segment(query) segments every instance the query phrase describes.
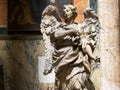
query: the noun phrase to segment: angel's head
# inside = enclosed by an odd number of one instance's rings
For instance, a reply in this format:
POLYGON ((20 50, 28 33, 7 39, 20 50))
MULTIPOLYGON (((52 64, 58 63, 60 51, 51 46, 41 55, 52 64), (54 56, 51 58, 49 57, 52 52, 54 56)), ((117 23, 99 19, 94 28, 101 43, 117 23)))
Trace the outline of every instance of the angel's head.
POLYGON ((48 5, 44 10, 42 14, 42 18, 43 17, 46 15, 52 15, 56 10, 55 6, 51 5, 48 5))
POLYGON ((98 19, 98 17, 94 10, 90 8, 86 8, 84 11, 84 15, 85 19, 88 18, 98 19))
POLYGON ((77 16, 76 7, 70 4, 66 5, 65 4, 63 10, 64 12, 64 16, 65 20, 69 20, 67 19, 71 20, 74 20, 76 17, 77 16))

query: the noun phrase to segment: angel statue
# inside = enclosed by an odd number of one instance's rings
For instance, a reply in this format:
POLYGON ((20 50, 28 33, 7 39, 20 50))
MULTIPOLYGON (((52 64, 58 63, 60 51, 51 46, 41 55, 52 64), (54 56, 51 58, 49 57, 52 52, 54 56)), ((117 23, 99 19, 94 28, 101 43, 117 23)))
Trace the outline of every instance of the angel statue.
POLYGON ((86 9, 84 13, 85 17, 85 21, 82 24, 76 23, 74 21, 77 15, 76 9, 77 8, 72 5, 68 4, 69 5, 64 5, 63 11, 64 13, 64 22, 58 22, 56 18, 54 17, 53 13, 56 11, 54 6, 51 5, 47 6, 43 12, 42 16, 41 25, 41 32, 42 32, 45 45, 46 49, 46 63, 45 67, 44 74, 48 74, 53 70, 51 69, 55 68, 55 90, 95 90, 94 86, 91 80, 90 79, 89 58, 91 58, 96 61, 97 61, 97 58, 94 56, 93 51, 95 47, 97 40, 97 35, 99 32, 99 24, 98 17, 94 14, 92 9, 86 9), (87 57, 87 58, 84 57, 88 56, 87 57))

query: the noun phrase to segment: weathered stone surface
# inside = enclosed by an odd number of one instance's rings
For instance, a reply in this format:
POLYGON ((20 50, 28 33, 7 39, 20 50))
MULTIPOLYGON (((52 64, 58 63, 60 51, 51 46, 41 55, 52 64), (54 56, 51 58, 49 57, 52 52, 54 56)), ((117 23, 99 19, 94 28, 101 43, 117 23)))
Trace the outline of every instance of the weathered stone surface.
POLYGON ((98 0, 98 4, 99 6, 98 11, 101 24, 101 25, 103 29, 101 31, 101 38, 100 43, 101 51, 100 49, 101 57, 101 90, 120 90, 120 69, 119 71, 120 67, 120 36, 119 32, 120 34, 119 28, 120 30, 119 11, 119 0, 98 0))
POLYGON ((5 90, 38 90, 38 83, 39 85, 38 78, 38 56, 41 55, 41 56, 44 55, 44 48, 43 44, 41 40, 0 40, 0 59, 3 63, 4 74, 5 86, 5 90))

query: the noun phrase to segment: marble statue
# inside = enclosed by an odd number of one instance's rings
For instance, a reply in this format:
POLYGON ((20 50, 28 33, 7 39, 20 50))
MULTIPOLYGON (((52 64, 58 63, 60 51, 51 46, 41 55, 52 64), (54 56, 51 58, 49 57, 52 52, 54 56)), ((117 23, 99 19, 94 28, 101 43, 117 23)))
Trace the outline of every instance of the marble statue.
POLYGON ((96 46, 99 35, 99 31, 100 27, 98 18, 94 11, 95 10, 90 9, 90 8, 85 10, 84 13, 85 19, 83 23, 75 23, 74 21, 77 15, 76 9, 77 8, 72 5, 68 4, 69 5, 64 5, 63 11, 64 13, 64 22, 58 22, 56 18, 55 18, 53 14, 54 14, 56 10, 54 6, 50 5, 46 7, 42 14, 41 27, 41 31, 43 35, 43 39, 45 44, 46 51, 45 49, 46 55, 45 53, 46 59, 46 63, 45 67, 44 72, 45 75, 49 74, 52 70, 54 67, 55 69, 55 90, 95 90, 94 86, 89 76, 90 76, 90 59, 92 59, 96 62, 100 60, 99 59, 96 55, 95 57, 93 53, 95 46, 96 46))

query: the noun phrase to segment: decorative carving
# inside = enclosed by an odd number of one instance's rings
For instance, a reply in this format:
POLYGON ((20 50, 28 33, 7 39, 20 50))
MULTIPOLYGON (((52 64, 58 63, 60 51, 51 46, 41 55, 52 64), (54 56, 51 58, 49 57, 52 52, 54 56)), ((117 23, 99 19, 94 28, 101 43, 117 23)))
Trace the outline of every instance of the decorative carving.
POLYGON ((63 12, 64 10, 64 15, 65 19, 64 22, 58 22, 54 16, 53 13, 56 11, 54 6, 51 5, 47 6, 43 12, 42 16, 41 27, 41 31, 43 35, 43 39, 45 43, 46 51, 45 49, 46 55, 46 63, 44 73, 45 75, 51 72, 53 67, 55 68, 55 77, 56 75, 55 82, 55 90, 95 90, 93 84, 90 79, 89 77, 90 75, 90 63, 89 59, 94 59, 92 60, 97 61, 100 59, 96 57, 95 57, 93 53, 93 51, 96 45, 98 37, 100 27, 98 18, 94 11, 91 9, 87 9, 84 11, 85 19, 83 23, 82 24, 78 23, 75 23, 74 20, 75 19, 77 15, 76 11, 76 7, 73 7, 75 6, 68 4, 70 5, 64 5, 63 12))

